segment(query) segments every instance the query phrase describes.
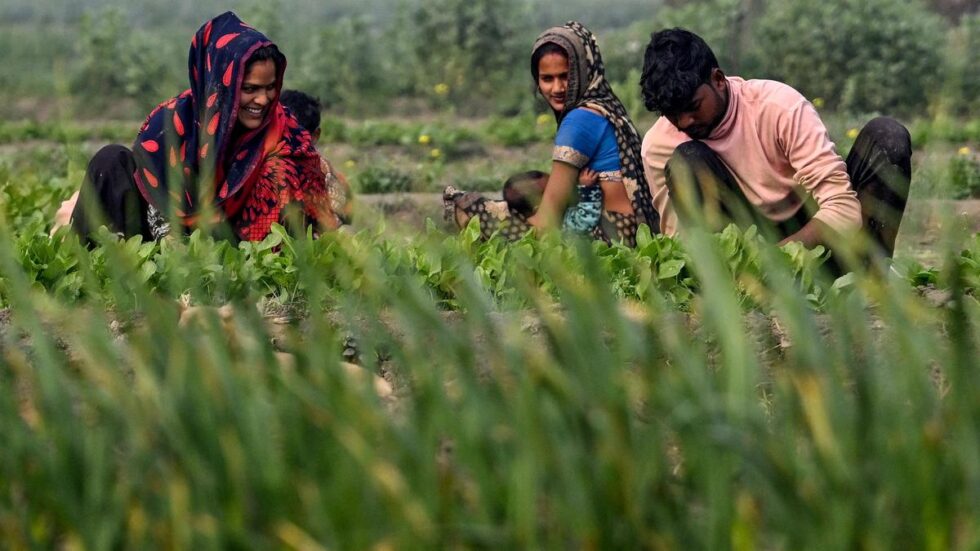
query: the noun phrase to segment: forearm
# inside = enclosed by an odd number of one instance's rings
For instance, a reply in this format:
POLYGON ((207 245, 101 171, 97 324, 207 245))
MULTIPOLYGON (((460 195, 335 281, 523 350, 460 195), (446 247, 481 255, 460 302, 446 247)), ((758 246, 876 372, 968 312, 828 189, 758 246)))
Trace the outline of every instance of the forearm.
POLYGON ((833 238, 836 234, 831 227, 819 220, 815 219, 811 219, 800 230, 778 242, 780 246, 790 242, 799 242, 808 248, 812 248, 818 245, 822 245, 829 248, 832 244, 833 238))
POLYGON ((554 228, 560 225, 562 216, 568 204, 577 181, 579 169, 562 162, 554 162, 547 184, 543 193, 541 203, 535 215, 530 218, 529 222, 534 226, 540 228, 554 228))
POLYGON ((549 182, 549 186, 545 189, 540 206, 536 213, 532 218, 532 224, 538 227, 545 228, 553 228, 558 226, 562 215, 568 203, 568 198, 571 191, 571 186, 560 184, 553 184, 549 182))

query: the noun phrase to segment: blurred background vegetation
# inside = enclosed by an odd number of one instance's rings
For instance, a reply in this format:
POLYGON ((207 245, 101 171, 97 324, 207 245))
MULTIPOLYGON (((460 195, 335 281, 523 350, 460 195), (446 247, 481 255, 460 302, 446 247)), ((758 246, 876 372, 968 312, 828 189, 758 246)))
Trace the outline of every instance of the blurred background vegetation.
POLYGON ((534 93, 528 66, 530 44, 542 29, 576 18, 597 34, 611 84, 642 132, 656 119, 642 105, 638 83, 645 47, 652 31, 673 26, 687 27, 707 38, 729 75, 782 80, 797 88, 817 105, 840 152, 845 155, 859 128, 878 113, 897 117, 910 128, 916 152, 913 198, 980 198, 980 74, 974 68, 980 48, 980 0, 617 0, 601 3, 588 0, 343 0, 322 3, 309 0, 174 1, 162 4, 142 0, 6 1, 0 4, 0 50, 6 54, 0 70, 0 144, 41 142, 84 145, 77 154, 81 160, 107 141, 130 143, 138 121, 155 105, 187 87, 186 57, 191 36, 203 22, 229 8, 277 42, 289 58, 286 87, 301 89, 321 98, 326 112, 321 146, 361 193, 437 192, 450 183, 466 189, 495 190, 513 172, 547 168, 548 149, 554 130, 554 120, 534 93))
POLYGON ((136 118, 186 85, 186 53, 192 34, 204 20, 230 8, 279 43, 291 62, 286 85, 319 95, 331 112, 355 116, 415 114, 421 110, 471 116, 511 115, 536 109, 527 66, 529 44, 541 29, 576 18, 597 33, 609 76, 634 118, 644 115, 636 83, 645 45, 651 31, 678 24, 705 36, 729 73, 751 78, 774 78, 788 82, 812 99, 819 97, 829 110, 859 113, 885 112, 903 117, 976 117, 980 110, 980 77, 973 67, 980 44, 980 18, 977 0, 694 0, 617 0, 613 2, 526 0, 340 0, 324 3, 308 0, 249 0, 232 4, 210 0, 178 0, 162 3, 139 0, 48 0, 5 0, 0 7, 0 48, 6 55, 0 70, 0 116, 7 118, 136 118))

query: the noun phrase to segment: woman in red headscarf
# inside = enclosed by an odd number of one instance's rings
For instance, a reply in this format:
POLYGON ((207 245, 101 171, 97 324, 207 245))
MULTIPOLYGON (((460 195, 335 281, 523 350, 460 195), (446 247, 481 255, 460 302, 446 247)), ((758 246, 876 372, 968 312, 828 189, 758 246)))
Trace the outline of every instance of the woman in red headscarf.
POLYGON ((229 11, 207 22, 198 30, 191 43, 189 59, 190 89, 154 108, 144 123, 131 149, 118 145, 105 146, 92 159, 72 214, 72 227, 86 238, 102 223, 124 236, 141 235, 146 239, 158 239, 172 232, 170 222, 175 221, 185 228, 216 224, 227 229, 228 238, 259 241, 268 234, 273 223, 283 223, 285 212, 294 206, 300 218, 330 230, 339 224, 331 211, 319 158, 310 135, 278 102, 287 60, 273 43, 241 20, 229 11))

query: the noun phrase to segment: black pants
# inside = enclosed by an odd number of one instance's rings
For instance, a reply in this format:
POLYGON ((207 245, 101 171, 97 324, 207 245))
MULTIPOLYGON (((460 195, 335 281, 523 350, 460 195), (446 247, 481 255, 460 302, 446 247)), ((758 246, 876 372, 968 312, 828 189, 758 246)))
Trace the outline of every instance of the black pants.
POLYGON ((81 237, 91 244, 91 237, 96 229, 105 224, 113 232, 119 233, 128 238, 140 234, 145 241, 153 238, 147 218, 148 204, 139 191, 133 178, 136 167, 132 151, 122 145, 107 145, 98 151, 90 161, 86 173, 72 217, 72 227, 81 237))
MULTIPOLYGON (((850 180, 860 202, 864 228, 883 255, 890 258, 894 251, 895 240, 908 198, 911 175, 911 142, 908 130, 895 120, 887 117, 878 117, 869 122, 859 133, 845 162, 850 180)), ((679 217, 683 220, 700 220, 716 230, 733 221, 744 226, 754 224, 778 238, 787 237, 802 228, 810 219, 816 206, 812 199, 804 203, 795 216, 781 223, 770 222, 747 200, 731 173, 715 152, 702 142, 693 141, 678 145, 666 167, 666 184, 679 217)))

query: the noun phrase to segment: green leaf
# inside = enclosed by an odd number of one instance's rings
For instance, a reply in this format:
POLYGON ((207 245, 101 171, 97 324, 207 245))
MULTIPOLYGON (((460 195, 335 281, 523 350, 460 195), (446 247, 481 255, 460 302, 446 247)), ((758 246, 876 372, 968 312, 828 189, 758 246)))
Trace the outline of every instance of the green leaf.
POLYGON ((662 263, 657 266, 657 279, 668 279, 678 276, 686 263, 683 259, 671 259, 662 263))

